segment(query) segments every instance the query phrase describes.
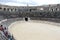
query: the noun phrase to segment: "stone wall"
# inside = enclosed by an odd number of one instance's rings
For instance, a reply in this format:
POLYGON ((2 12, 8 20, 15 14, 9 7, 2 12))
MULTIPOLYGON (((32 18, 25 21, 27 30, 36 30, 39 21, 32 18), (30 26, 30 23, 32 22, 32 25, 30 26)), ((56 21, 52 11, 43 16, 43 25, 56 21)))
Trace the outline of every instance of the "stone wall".
POLYGON ((21 18, 28 17, 33 20, 33 19, 36 20, 43 20, 41 19, 45 20, 51 20, 52 18, 55 19, 60 19, 60 4, 56 4, 52 5, 48 5, 38 6, 30 6, 26 7, 28 6, 24 6, 20 7, 22 6, 16 7, 18 6, 14 7, 16 6, 10 6, 3 5, 1 6, 0 4, 0 15, 2 15, 2 17, 7 18, 21 18), (49 18, 50 18, 51 19, 49 19, 49 18))

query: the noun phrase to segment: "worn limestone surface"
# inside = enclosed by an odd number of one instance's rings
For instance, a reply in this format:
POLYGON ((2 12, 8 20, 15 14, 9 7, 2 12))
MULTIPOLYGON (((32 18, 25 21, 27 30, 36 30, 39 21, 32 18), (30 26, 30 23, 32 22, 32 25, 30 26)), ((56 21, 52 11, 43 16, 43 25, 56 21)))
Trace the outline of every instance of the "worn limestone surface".
POLYGON ((14 38, 17 40, 60 40, 60 27, 56 26, 57 25, 52 25, 38 22, 27 21, 29 22, 22 21, 18 21, 13 23, 9 26, 9 31, 10 31, 12 35, 13 33, 14 38))

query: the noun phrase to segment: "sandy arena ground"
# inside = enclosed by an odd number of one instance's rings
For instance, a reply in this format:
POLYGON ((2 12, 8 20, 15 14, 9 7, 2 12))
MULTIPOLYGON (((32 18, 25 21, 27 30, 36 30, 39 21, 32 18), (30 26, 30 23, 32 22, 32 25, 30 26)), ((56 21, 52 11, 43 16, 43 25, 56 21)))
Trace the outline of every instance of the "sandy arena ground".
POLYGON ((14 38, 17 40, 60 40, 60 27, 56 26, 43 23, 35 22, 29 21, 31 22, 27 21, 29 22, 22 21, 18 21, 13 23, 9 26, 9 31, 10 31, 12 35, 13 33, 14 38))

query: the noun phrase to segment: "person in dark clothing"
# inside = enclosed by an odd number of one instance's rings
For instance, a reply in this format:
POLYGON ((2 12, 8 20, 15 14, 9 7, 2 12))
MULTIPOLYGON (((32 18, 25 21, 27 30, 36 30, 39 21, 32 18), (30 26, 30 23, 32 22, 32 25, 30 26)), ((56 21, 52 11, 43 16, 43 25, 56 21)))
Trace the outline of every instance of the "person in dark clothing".
POLYGON ((0 26, 0 31, 4 31, 3 25, 0 26))
POLYGON ((28 21, 28 18, 25 18, 25 21, 28 21))
POLYGON ((4 33, 7 38, 8 36, 8 29, 7 31, 6 26, 4 29, 4 33))
POLYGON ((11 35, 8 35, 8 40, 12 40, 12 39, 11 35))

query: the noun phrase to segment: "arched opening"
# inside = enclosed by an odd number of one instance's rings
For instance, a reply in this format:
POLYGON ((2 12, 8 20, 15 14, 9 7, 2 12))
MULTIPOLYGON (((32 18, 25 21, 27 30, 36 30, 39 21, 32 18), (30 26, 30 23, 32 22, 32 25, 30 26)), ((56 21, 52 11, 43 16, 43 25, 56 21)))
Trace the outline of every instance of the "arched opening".
POLYGON ((2 9, 1 6, 0 9, 2 9))
POLYGON ((9 11, 9 7, 7 10, 9 11))
POLYGON ((6 8, 4 8, 4 11, 6 11, 6 8))

